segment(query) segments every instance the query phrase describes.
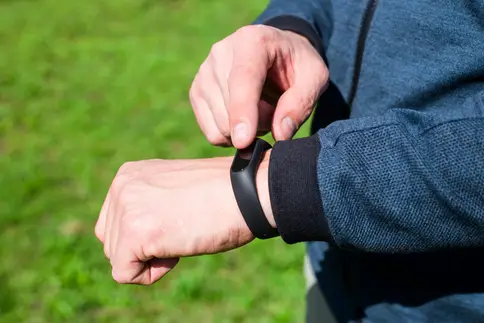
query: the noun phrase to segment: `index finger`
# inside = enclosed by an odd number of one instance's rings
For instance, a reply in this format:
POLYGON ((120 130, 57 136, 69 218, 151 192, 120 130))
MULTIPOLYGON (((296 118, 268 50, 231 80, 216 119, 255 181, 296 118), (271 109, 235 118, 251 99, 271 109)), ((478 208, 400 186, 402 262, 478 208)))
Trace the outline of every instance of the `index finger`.
POLYGON ((269 57, 265 50, 256 49, 255 46, 249 46, 246 44, 240 48, 235 48, 232 68, 229 75, 228 82, 229 99, 228 108, 229 120, 231 132, 231 138, 234 146, 239 149, 245 148, 251 144, 256 136, 259 115, 258 110, 258 105, 267 74, 269 63, 269 57))

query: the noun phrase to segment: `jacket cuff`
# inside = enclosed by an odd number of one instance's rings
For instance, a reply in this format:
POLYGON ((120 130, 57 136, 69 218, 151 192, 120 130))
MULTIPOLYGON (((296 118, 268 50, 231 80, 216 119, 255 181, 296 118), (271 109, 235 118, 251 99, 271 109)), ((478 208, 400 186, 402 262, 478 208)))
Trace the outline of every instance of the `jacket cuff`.
POLYGON ((317 162, 320 149, 320 144, 317 134, 307 138, 276 142, 271 152, 269 166, 269 192, 272 209, 277 228, 283 240, 289 244, 305 241, 332 241, 331 235, 326 218, 323 211, 320 191, 317 179, 317 162))
POLYGON ((303 19, 298 17, 287 15, 283 15, 272 18, 268 20, 263 23, 265 25, 277 28, 283 30, 291 31, 307 38, 308 40, 323 57, 324 51, 324 45, 322 41, 322 38, 317 32, 311 25, 310 23, 303 19))

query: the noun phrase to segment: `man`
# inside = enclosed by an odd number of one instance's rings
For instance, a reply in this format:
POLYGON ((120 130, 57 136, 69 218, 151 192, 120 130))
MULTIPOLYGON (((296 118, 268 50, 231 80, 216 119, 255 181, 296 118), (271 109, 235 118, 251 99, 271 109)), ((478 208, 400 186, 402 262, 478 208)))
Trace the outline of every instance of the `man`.
MULTIPOLYGON (((207 139, 214 145, 232 145, 240 149, 247 147, 258 134, 270 130, 278 142, 265 156, 256 174, 256 185, 265 215, 287 243, 308 242, 309 276, 316 276, 321 313, 307 319, 319 322, 484 322, 484 266, 483 262, 484 230, 484 0, 389 0, 383 1, 273 0, 253 25, 242 28, 215 45, 194 80, 190 95, 196 118, 207 139), (305 139, 288 140, 311 113, 314 103, 318 103, 312 127, 313 135, 305 139)), ((114 279, 121 283, 152 284, 177 264, 179 257, 215 253, 242 246, 254 238, 239 211, 231 186, 229 174, 231 158, 172 161, 157 160, 129 163, 122 166, 110 189, 96 226, 96 232, 112 265, 114 279)))

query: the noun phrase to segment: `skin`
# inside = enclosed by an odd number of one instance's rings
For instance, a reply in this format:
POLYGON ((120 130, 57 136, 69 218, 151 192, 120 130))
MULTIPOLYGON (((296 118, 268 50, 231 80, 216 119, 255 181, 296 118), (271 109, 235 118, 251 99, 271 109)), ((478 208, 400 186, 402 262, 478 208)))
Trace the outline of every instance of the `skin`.
MULTIPOLYGON (((112 276, 118 283, 150 285, 156 282, 176 266, 181 257, 218 253, 241 247, 254 239, 239 210, 232 190, 229 172, 232 156, 206 159, 182 160, 149 160, 130 162, 121 166, 110 187, 95 227, 95 234, 104 246, 104 251, 112 266, 112 276)), ((271 131, 276 140, 286 140, 292 138, 298 127, 308 118, 317 99, 328 83, 328 71, 319 55, 305 38, 296 34, 266 26, 249 26, 242 28, 213 46, 210 53, 197 74, 190 90, 190 100, 200 128, 210 143, 221 146, 233 146, 240 149, 247 147, 257 135, 271 131)), ((256 174, 256 183, 263 210, 272 226, 276 227, 270 203, 268 183, 268 171, 271 151, 267 151, 256 174)))

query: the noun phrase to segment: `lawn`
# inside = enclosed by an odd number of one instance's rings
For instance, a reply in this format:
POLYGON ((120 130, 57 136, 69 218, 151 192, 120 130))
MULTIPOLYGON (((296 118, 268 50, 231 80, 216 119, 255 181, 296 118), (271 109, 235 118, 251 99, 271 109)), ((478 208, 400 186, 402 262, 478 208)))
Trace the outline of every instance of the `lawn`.
POLYGON ((83 0, 0 0, 0 322, 120 322, 204 323, 209 322, 301 322, 303 317, 304 284, 301 273, 303 245, 287 246, 282 241, 256 242, 241 249, 220 255, 183 259, 176 269, 163 280, 150 287, 117 285, 111 278, 109 265, 93 232, 94 223, 111 179, 124 161, 154 158, 192 158, 231 155, 234 150, 211 147, 204 139, 196 124, 188 99, 188 89, 197 70, 213 43, 255 18, 268 1, 252 0, 236 1, 214 0, 83 0))

